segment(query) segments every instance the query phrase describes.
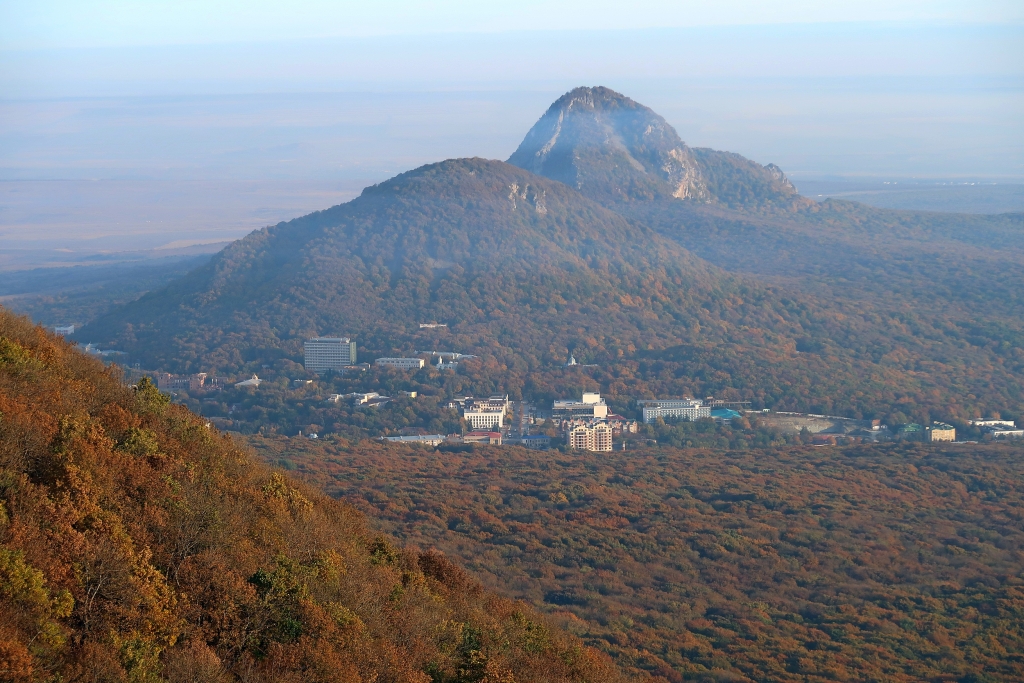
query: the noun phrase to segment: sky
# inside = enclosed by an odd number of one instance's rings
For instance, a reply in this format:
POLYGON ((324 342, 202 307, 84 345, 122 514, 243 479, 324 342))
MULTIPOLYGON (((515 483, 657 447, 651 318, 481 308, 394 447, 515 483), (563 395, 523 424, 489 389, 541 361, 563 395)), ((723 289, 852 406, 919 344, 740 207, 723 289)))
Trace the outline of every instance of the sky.
POLYGON ((172 45, 337 37, 362 37, 448 33, 490 33, 510 31, 568 31, 810 23, 868 22, 1012 23, 1024 21, 1024 4, 1016 0, 851 0, 840 1, 776 0, 691 0, 687 1, 643 0, 519 0, 513 3, 483 2, 479 0, 416 1, 408 0, 341 1, 323 0, 35 0, 5 0, 0 3, 0 49, 24 49, 172 45))
POLYGON ((902 0, 837 2, 720 0, 683 2, 582 0, 519 0, 515 3, 381 0, 359 2, 236 0, 0 0, 0 239, 0 252, 16 243, 38 249, 105 249, 136 237, 136 248, 235 237, 257 226, 351 197, 360 188, 416 166, 461 155, 506 159, 554 98, 578 85, 606 85, 662 114, 688 144, 737 152, 761 163, 778 163, 793 179, 978 179, 1024 183, 1024 2, 1000 0, 967 2, 902 0))

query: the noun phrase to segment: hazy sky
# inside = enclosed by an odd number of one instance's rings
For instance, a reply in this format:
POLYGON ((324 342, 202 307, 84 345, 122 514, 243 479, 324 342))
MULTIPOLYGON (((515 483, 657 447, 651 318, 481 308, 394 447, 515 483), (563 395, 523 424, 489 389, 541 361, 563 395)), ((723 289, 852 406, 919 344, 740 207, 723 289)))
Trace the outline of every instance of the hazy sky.
POLYGON ((0 0, 0 184, 0 253, 19 240, 28 249, 108 247, 148 234, 141 248, 180 240, 237 236, 262 221, 301 214, 420 164, 463 155, 505 159, 552 101, 576 85, 606 85, 662 113, 688 144, 735 151, 761 163, 775 162, 797 179, 830 176, 862 178, 985 178, 1002 182, 1024 182, 1024 0, 827 2, 519 0, 513 3, 285 0, 0 0))
POLYGON ((880 22, 1008 23, 1024 21, 1024 4, 1017 0, 774 0, 691 0, 687 1, 641 0, 520 0, 504 3, 475 0, 378 0, 368 1, 306 0, 14 0, 0 1, 0 47, 7 49, 132 46, 235 42, 338 36, 360 37, 407 34, 495 32, 523 30, 593 30, 799 23, 880 22))

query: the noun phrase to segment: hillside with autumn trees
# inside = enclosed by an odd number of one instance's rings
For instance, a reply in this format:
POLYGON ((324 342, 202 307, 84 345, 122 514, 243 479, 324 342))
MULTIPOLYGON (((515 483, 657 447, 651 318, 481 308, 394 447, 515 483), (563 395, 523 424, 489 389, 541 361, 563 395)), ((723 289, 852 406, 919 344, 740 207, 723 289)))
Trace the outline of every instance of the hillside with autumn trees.
POLYGON ((809 682, 844 681, 958 681, 963 683, 1024 681, 1024 444, 891 444, 817 448, 806 446, 679 448, 664 445, 604 453, 530 451, 520 448, 482 447, 469 451, 359 442, 254 437, 251 441, 263 457, 370 513, 388 531, 408 542, 439 547, 489 584, 533 603, 592 645, 610 653, 625 668, 679 682, 687 680, 809 682))
POLYGON ((420 683, 617 680, 621 677, 607 659, 551 625, 529 607, 491 592, 437 551, 403 547, 371 528, 361 512, 257 463, 244 449, 144 381, 133 387, 122 386, 117 373, 25 320, 0 309, 0 680, 23 683, 48 681, 159 682, 404 681, 420 683))

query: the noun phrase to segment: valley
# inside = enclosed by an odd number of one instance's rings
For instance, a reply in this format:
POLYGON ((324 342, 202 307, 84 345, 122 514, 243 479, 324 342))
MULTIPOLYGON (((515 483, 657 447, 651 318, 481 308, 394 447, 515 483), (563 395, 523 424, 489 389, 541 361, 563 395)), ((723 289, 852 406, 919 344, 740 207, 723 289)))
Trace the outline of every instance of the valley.
POLYGON ((506 161, 471 157, 429 163, 368 187, 352 200, 254 231, 210 256, 51 273, 28 271, 8 282, 4 301, 64 336, 0 309, 0 680, 36 681, 385 681, 417 683, 510 683, 532 681, 1012 681, 1024 678, 1024 490, 1024 442, 1013 425, 1024 419, 1024 214, 960 214, 875 208, 842 199, 803 197, 780 166, 685 143, 661 115, 608 87, 581 87, 555 100, 506 161))
POLYGON ((1022 622, 1016 616, 1024 604, 1022 497, 1024 450, 1018 445, 896 445, 837 448, 783 447, 751 450, 644 448, 623 453, 532 453, 523 449, 490 447, 467 453, 351 442, 313 443, 305 439, 254 438, 249 441, 261 458, 366 511, 384 530, 417 547, 439 547, 493 587, 528 601, 632 672, 659 675, 668 680, 730 680, 782 681, 891 680, 1012 680, 1024 674, 1022 622))

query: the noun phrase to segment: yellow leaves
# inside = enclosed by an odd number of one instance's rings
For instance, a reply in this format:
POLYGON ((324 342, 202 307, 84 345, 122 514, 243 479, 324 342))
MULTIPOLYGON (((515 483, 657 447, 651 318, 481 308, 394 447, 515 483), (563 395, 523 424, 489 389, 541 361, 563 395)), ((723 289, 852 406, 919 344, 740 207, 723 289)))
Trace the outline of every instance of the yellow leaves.
POLYGON ((159 675, 162 668, 159 658, 163 648, 150 638, 137 632, 133 632, 125 637, 115 633, 111 637, 122 665, 128 674, 128 682, 133 683, 160 683, 164 680, 159 675))
POLYGON ((271 479, 262 489, 263 494, 272 500, 276 500, 285 502, 293 512, 308 512, 312 510, 313 504, 298 490, 290 486, 285 478, 279 473, 276 472, 271 475, 271 479))
POLYGON ((38 371, 44 368, 45 364, 31 351, 15 341, 5 336, 0 336, 0 367, 16 373, 21 373, 34 370, 38 371))
POLYGON ((146 457, 154 455, 159 451, 159 445, 156 435, 153 431, 147 429, 135 427, 130 427, 125 433, 119 441, 116 447, 117 449, 128 453, 137 457, 146 457))
POLYGON ((43 573, 24 563, 23 552, 0 548, 0 593, 9 599, 37 609, 48 609, 50 604, 49 594, 44 585, 45 581, 43 573))
POLYGON ((337 627, 342 630, 349 628, 360 631, 365 629, 365 625, 359 617, 352 611, 340 603, 330 601, 319 605, 329 616, 337 627))
POLYGON ((27 612, 33 616, 37 631, 31 638, 37 647, 56 648, 62 647, 65 641, 64 631, 56 620, 69 617, 74 607, 74 601, 68 590, 62 590, 52 597, 46 586, 46 581, 43 573, 25 562, 23 552, 0 547, 0 595, 6 602, 15 604, 23 613, 27 612))

